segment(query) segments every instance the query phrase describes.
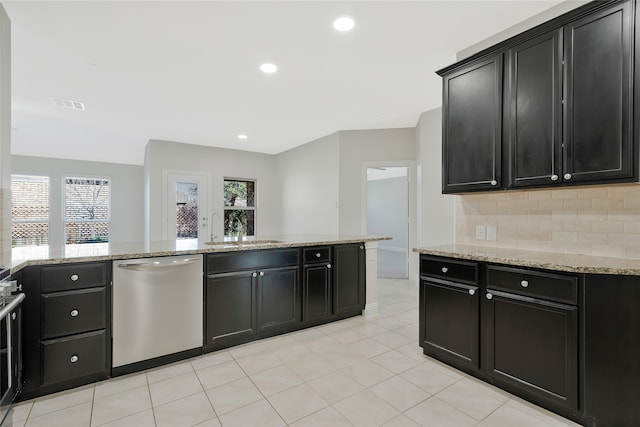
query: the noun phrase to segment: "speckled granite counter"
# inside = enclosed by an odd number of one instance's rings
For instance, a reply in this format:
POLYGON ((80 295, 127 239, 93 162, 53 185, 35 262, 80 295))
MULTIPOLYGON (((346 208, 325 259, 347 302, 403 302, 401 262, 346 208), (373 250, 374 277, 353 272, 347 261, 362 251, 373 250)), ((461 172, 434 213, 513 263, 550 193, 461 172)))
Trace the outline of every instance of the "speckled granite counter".
POLYGON ((390 237, 382 237, 358 235, 287 235, 283 236, 260 236, 242 243, 217 241, 212 244, 186 244, 182 241, 166 241, 118 243, 102 243, 68 246, 64 248, 44 247, 36 247, 32 253, 26 253, 18 260, 15 256, 12 262, 11 272, 14 273, 25 267, 32 265, 53 264, 120 259, 126 259, 191 254, 225 252, 264 249, 326 245, 390 240, 390 237))
POLYGON ((569 254, 502 248, 462 245, 445 245, 421 248, 414 248, 413 251, 422 254, 511 265, 580 273, 623 275, 635 275, 640 276, 640 260, 582 255, 569 254))

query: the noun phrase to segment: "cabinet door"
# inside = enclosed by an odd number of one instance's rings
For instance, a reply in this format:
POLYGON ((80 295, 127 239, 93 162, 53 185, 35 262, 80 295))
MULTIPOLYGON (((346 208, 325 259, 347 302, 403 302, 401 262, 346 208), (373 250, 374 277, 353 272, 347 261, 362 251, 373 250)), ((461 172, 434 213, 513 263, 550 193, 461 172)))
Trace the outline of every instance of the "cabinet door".
POLYGON ((443 192, 448 193, 501 188, 502 94, 502 52, 488 59, 466 65, 444 76, 443 85, 443 192))
POLYGON ((591 15, 567 25, 564 30, 565 48, 565 102, 564 135, 565 140, 564 181, 597 181, 633 177, 632 110, 632 72, 633 62, 631 54, 632 16, 632 2, 625 2, 591 15))
POLYGON ((347 244, 343 245, 338 245, 334 247, 333 315, 353 314, 356 315, 361 313, 365 305, 365 256, 364 244, 347 244))
POLYGON ((257 273, 255 278, 253 272, 240 272, 236 273, 208 275, 207 279, 206 298, 206 344, 215 344, 220 340, 233 339, 255 333, 257 329, 257 273))
POLYGON ((577 406, 577 358, 577 321, 578 309, 574 306, 564 305, 492 290, 486 290, 486 367, 490 376, 499 381, 524 391, 529 395, 575 410, 577 406))
POLYGON ((421 317, 419 328, 420 344, 426 354, 430 354, 446 360, 459 366, 474 368, 478 368, 479 342, 479 294, 477 286, 430 280, 422 280, 420 290, 421 317))
POLYGON ((508 125, 508 141, 510 152, 510 187, 517 187, 547 185, 560 182, 559 178, 562 173, 561 120, 562 107, 561 98, 562 61, 560 45, 562 32, 557 30, 525 42, 509 50, 508 54, 509 85, 507 98, 509 102, 507 115, 508 125))
POLYGON ((304 322, 320 320, 330 317, 331 313, 331 271, 330 264, 320 264, 318 265, 305 265, 303 269, 303 300, 302 317, 304 322))
POLYGON ((68 291, 41 295, 42 319, 42 325, 41 329, 42 339, 46 339, 106 328, 106 287, 85 289, 78 291, 68 291))
POLYGON ((284 268, 267 270, 259 272, 260 278, 259 293, 260 304, 259 323, 261 331, 270 330, 283 330, 295 328, 298 324, 300 320, 299 308, 300 304, 299 295, 298 267, 284 268))

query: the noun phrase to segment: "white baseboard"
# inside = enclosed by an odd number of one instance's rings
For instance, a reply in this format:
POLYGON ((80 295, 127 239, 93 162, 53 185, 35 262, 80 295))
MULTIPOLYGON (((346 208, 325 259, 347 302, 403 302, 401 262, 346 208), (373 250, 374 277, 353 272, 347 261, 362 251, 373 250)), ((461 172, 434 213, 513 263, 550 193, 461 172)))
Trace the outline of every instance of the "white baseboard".
POLYGON ((365 305, 365 309, 363 313, 364 316, 367 317, 374 316, 379 314, 379 305, 378 301, 373 303, 368 303, 365 305))

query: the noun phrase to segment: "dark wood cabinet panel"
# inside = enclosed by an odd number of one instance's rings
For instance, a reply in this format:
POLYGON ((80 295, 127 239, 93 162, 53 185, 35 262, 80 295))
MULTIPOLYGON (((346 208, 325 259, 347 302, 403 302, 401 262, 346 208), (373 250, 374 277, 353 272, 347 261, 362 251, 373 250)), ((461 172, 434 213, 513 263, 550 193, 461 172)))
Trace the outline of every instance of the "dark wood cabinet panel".
POLYGON ((259 306, 260 310, 259 319, 260 329, 264 331, 286 329, 291 329, 296 327, 300 321, 300 303, 299 288, 298 267, 290 267, 288 268, 267 270, 259 272, 260 278, 260 302, 259 306))
POLYGON ((346 244, 334 246, 334 262, 333 269, 334 273, 333 282, 333 315, 341 315, 351 312, 358 314, 364 309, 365 303, 365 265, 364 260, 365 252, 363 244, 346 244))
POLYGON ((42 338, 47 339, 59 336, 69 335, 83 332, 106 328, 106 288, 90 288, 85 290, 60 292, 42 295, 42 338))
POLYGON ((332 289, 331 270, 328 264, 321 264, 317 265, 312 265, 304 266, 303 271, 303 297, 302 318, 303 322, 315 321, 329 318, 331 315, 331 287, 332 289))
POLYGON ((562 34, 561 30, 556 30, 525 42, 508 50, 507 55, 507 67, 509 74, 509 81, 505 103, 507 107, 506 113, 510 166, 510 187, 519 187, 555 184, 560 181, 562 173, 562 139, 561 135, 562 101, 562 53, 561 48, 562 34))
POLYGON ((569 24, 564 28, 565 48, 565 102, 564 135, 565 140, 564 179, 571 182, 594 181, 633 177, 632 110, 632 81, 633 59, 631 52, 631 38, 633 34, 632 15, 632 3, 624 2, 585 17, 569 24))
POLYGON ((502 84, 503 66, 502 53, 497 53, 489 58, 468 64, 443 77, 443 193, 492 189, 501 187, 502 114, 502 84))
POLYGON ((500 382, 506 383, 537 397, 561 406, 576 410, 578 406, 578 307, 554 303, 488 289, 486 295, 485 329, 486 333, 486 365, 489 375, 500 382))
POLYGON ((91 262, 89 263, 79 263, 49 266, 45 266, 41 268, 41 277, 40 281, 43 293, 86 288, 106 286, 107 282, 107 264, 99 262, 91 262))
POLYGON ((218 340, 234 338, 252 334, 257 332, 257 281, 254 276, 255 272, 246 271, 244 272, 210 275, 207 276, 206 303, 206 344, 215 344, 218 340))
POLYGON ((425 353, 438 357, 458 366, 473 368, 479 368, 479 288, 475 286, 453 283, 422 278, 420 289, 420 306, 423 313, 420 319, 419 331, 420 337, 420 344, 423 348, 425 353))
POLYGON ((107 359, 107 339, 105 330, 91 332, 42 342, 42 382, 44 386, 104 372, 107 359))

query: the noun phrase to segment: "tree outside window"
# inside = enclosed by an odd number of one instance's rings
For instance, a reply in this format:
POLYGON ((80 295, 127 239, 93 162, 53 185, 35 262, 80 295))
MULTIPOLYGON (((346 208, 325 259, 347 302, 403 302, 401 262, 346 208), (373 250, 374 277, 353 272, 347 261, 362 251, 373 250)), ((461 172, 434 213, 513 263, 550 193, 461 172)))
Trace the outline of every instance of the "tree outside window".
POLYGON ((224 179, 224 229, 226 237, 237 237, 241 227, 243 236, 255 236, 256 194, 256 181, 252 180, 236 179, 224 179))
POLYGON ((109 242, 110 212, 110 179, 66 177, 64 189, 65 195, 64 217, 65 223, 65 244, 100 243, 109 242))

